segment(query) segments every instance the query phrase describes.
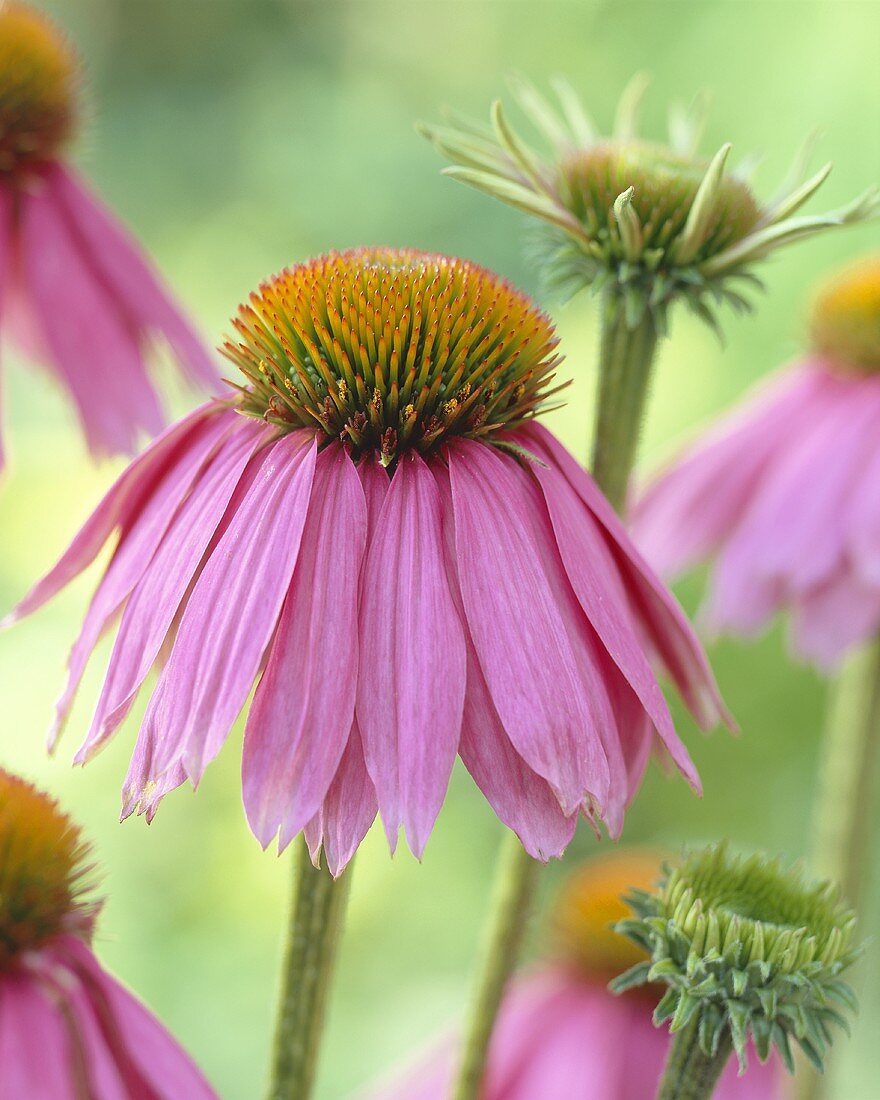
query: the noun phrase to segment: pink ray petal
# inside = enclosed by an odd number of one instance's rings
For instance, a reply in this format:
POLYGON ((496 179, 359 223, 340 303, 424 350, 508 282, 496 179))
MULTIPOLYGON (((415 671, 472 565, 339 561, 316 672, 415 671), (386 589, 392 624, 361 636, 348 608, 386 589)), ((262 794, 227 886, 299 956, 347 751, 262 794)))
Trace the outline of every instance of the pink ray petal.
POLYGON ((257 422, 242 418, 198 479, 195 488, 182 504, 126 605, 89 732, 75 759, 76 763, 84 763, 96 753, 124 720, 148 672, 155 662, 198 568, 250 459, 265 438, 265 432, 257 422))
POLYGON ((280 845, 283 849, 320 808, 339 765, 352 726, 358 670, 357 607, 367 525, 366 506, 359 476, 346 450, 337 442, 326 447, 317 458, 310 504, 296 566, 265 671, 256 692, 246 726, 242 766, 244 804, 251 829, 265 848, 281 830, 280 845))
POLYGON ((392 848, 401 821, 413 853, 420 856, 441 806, 458 748, 465 684, 465 648, 462 627, 451 596, 444 561, 440 494, 430 469, 417 454, 402 456, 392 479, 367 552, 360 620, 361 654, 356 711, 363 739, 366 763, 377 792, 380 811, 392 848))
POLYGON ((588 793, 603 804, 609 783, 608 766, 590 699, 561 605, 556 566, 547 558, 557 553, 542 525, 538 491, 530 475, 513 460, 480 443, 458 440, 447 448, 454 513, 457 573, 470 633, 495 707, 512 744, 531 768, 550 782, 566 815, 573 813, 588 793), (522 645, 509 645, 507 630, 516 623, 523 631, 522 645))
POLYGON ((91 451, 97 455, 117 452, 132 453, 140 431, 155 435, 164 422, 155 393, 147 378, 137 334, 119 313, 106 288, 92 273, 51 192, 29 193, 21 205, 19 232, 22 280, 56 366, 75 402, 91 451))
POLYGON ((295 566, 312 486, 317 444, 315 440, 304 444, 301 433, 291 433, 260 452, 258 474, 203 569, 189 599, 168 663, 151 698, 140 736, 154 741, 157 757, 153 763, 160 773, 180 762, 195 783, 220 748, 249 693, 274 630, 295 566))
POLYGON ((69 231, 77 240, 93 271, 101 278, 112 297, 119 301, 125 312, 137 326, 161 332, 175 351, 182 367, 194 383, 215 388, 219 380, 218 372, 209 353, 133 240, 68 167, 57 164, 47 174, 47 183, 67 221, 69 231))
POLYGON ((0 622, 0 629, 4 629, 40 608, 91 564, 116 528, 129 526, 157 487, 167 475, 170 466, 180 458, 180 453, 198 444, 205 430, 204 421, 217 415, 219 405, 210 401, 168 428, 158 437, 126 468, 103 498, 55 565, 0 622))
POLYGON ((78 1100, 70 1064, 69 1037, 59 1014, 48 998, 28 975, 5 975, 0 985, 0 1098, 30 1098, 34 1100, 78 1100))
POLYGON ((201 421, 189 435, 187 448, 181 449, 176 458, 170 462, 164 479, 143 502, 140 510, 124 532, 89 606, 81 630, 68 659, 68 678, 64 692, 56 704, 54 721, 48 737, 50 749, 54 747, 62 732, 90 655, 105 630, 149 567, 151 561, 190 486, 221 445, 235 423, 234 414, 225 412, 201 421))
POLYGON ((313 862, 317 864, 322 846, 329 870, 334 877, 338 877, 348 864, 375 819, 378 808, 376 793, 365 764, 361 735, 355 721, 340 764, 320 811, 306 826, 305 835, 313 862))
POLYGON ((732 726, 732 720, 725 708, 704 652, 681 607, 635 547, 617 516, 592 479, 556 439, 540 423, 533 423, 519 433, 528 438, 534 453, 558 468, 607 532, 611 549, 635 610, 655 650, 698 723, 704 728, 710 728, 721 720, 732 726))

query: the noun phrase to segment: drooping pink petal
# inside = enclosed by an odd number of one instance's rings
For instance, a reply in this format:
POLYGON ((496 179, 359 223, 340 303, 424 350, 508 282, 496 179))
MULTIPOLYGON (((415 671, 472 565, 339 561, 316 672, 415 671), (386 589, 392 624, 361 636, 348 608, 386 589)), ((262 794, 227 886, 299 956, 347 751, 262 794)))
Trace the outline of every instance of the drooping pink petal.
POLYGON ((874 635, 880 618, 880 587, 869 585, 845 571, 829 579, 825 584, 801 595, 793 605, 793 616, 791 634, 795 650, 802 656, 827 672, 834 670, 849 649, 874 635))
POLYGON ((101 1083, 97 1090, 96 1100, 168 1100, 172 1097, 185 1097, 189 1100, 217 1100, 216 1094, 194 1063, 170 1034, 139 1000, 102 969, 88 948, 73 937, 64 937, 59 953, 82 984, 80 993, 72 1000, 93 1079, 101 1083))
POLYGON ((67 221, 69 231, 78 241, 90 267, 103 281, 111 297, 118 301, 127 316, 140 327, 161 332, 175 351, 182 367, 194 383, 216 388, 219 375, 209 353, 135 243, 68 167, 57 164, 47 172, 47 183, 67 221))
POLYGON ((674 746, 674 755, 683 755, 684 771, 693 779, 696 773, 676 734, 668 707, 647 658, 633 622, 626 589, 605 539, 590 513, 565 479, 555 467, 534 465, 533 473, 542 488, 566 571, 583 610, 612 659, 632 688, 663 740, 674 746))
POLYGON ((142 503, 140 510, 123 532, 118 546, 94 595, 68 660, 68 680, 64 691, 56 705, 54 722, 49 734, 50 749, 56 744, 68 715, 89 657, 107 625, 116 614, 146 571, 184 497, 204 466, 221 446, 237 421, 234 413, 225 411, 199 422, 188 437, 188 444, 169 463, 163 480, 142 503))
POLYGON ((392 846, 402 822, 412 851, 420 857, 443 800, 458 748, 465 686, 465 647, 462 626, 452 600, 444 562, 440 492, 429 468, 417 453, 401 457, 387 493, 366 556, 360 620, 361 658, 358 682, 357 711, 367 766, 378 795, 379 808, 392 846))
POLYGON ((367 524, 365 497, 356 469, 343 445, 335 442, 324 449, 317 459, 310 503, 296 566, 271 649, 268 664, 256 692, 246 727, 242 767, 244 805, 253 833, 265 848, 280 831, 279 845, 284 848, 320 808, 339 765, 352 727, 358 671, 357 612, 367 524))
POLYGON ((716 424, 636 497, 628 524, 634 541, 655 569, 664 577, 674 577, 692 566, 715 549, 738 527, 751 497, 774 457, 799 435, 811 412, 813 395, 822 387, 814 372, 795 368, 758 387, 752 398, 716 424))
POLYGON ((313 436, 304 440, 303 433, 290 433, 258 454, 259 472, 204 567, 188 601, 169 660, 150 701, 141 734, 156 746, 155 767, 160 773, 180 762, 195 783, 220 747, 247 698, 274 630, 296 563, 312 485, 317 445, 313 436))
POLYGON ((609 775, 594 708, 599 700, 590 698, 559 597, 574 602, 574 595, 560 592, 555 548, 548 539, 549 516, 542 525, 540 494, 530 475, 514 461, 479 443, 458 440, 447 448, 454 513, 457 573, 470 634, 496 710, 513 745, 529 766, 551 784, 566 816, 574 812, 588 793, 601 805, 607 795, 609 775), (512 645, 497 624, 521 624, 522 644, 512 645))
MULTIPOLYGON (((880 492, 876 489, 880 482, 880 446, 865 464, 847 509, 846 524, 849 534, 849 549, 853 568, 860 579, 869 584, 880 587, 880 492)), ((876 400, 880 400, 880 384, 876 389, 876 400)))
POLYGON ((62 1100, 79 1100, 70 1063, 70 1039, 58 1012, 33 980, 23 973, 19 975, 5 975, 0 983, 0 1097, 62 1100))
POLYGON ((129 526, 157 487, 167 476, 170 466, 180 458, 182 452, 198 447, 206 428, 205 421, 217 415, 220 405, 209 401, 164 431, 126 468, 106 494, 55 565, 0 622, 0 629, 4 629, 40 608, 91 564, 116 528, 129 526))
POLYGON ((793 591, 819 583, 842 561, 846 532, 842 523, 832 519, 836 510, 842 518, 854 467, 861 466, 875 443, 880 423, 877 406, 864 400, 861 390, 829 375, 815 401, 812 424, 786 445, 754 494, 736 533, 724 547, 724 567, 718 572, 718 605, 729 606, 736 597, 727 589, 728 585, 739 591, 752 577, 758 585, 778 583, 782 592, 793 591))
POLYGON ((378 807, 375 789, 367 771, 360 732, 355 722, 335 776, 320 811, 306 826, 305 835, 313 862, 317 864, 322 846, 330 873, 336 878, 344 870, 375 819, 378 807))
POLYGON ((652 645, 698 723, 704 728, 710 728, 720 720, 732 725, 732 720, 724 707, 704 652, 682 609, 633 544, 619 519, 592 479, 546 428, 535 421, 517 433, 529 441, 529 447, 537 456, 556 466, 606 530, 612 552, 637 615, 652 645))
POLYGON ((55 364, 75 402, 92 453, 131 453, 141 432, 156 434, 164 422, 155 392, 147 378, 137 333, 120 313, 104 285, 94 275, 51 192, 45 189, 27 195, 20 205, 19 235, 22 279, 55 364))
POLYGON ((467 682, 459 753, 465 766, 501 821, 516 833, 528 854, 542 861, 561 856, 574 835, 578 813, 564 815, 548 782, 531 769, 513 747, 499 718, 471 645, 469 644, 467 682))
POLYGON ((188 589, 250 459, 264 438, 264 431, 256 421, 241 418, 198 479, 194 489, 181 505, 131 596, 124 611, 89 733, 75 759, 82 764, 94 755, 124 720, 144 679, 155 661, 188 589))

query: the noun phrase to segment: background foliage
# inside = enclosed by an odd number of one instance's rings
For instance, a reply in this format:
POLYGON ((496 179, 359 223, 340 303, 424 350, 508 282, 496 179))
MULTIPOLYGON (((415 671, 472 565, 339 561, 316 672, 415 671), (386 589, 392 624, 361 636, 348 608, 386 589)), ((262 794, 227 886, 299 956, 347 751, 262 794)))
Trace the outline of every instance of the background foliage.
MULTIPOLYGON (((53 0, 51 6, 81 47, 88 64, 88 123, 75 155, 105 197, 134 227, 215 343, 239 300, 267 273, 326 248, 371 243, 411 245, 457 253, 487 264, 535 293, 535 274, 521 257, 522 227, 515 214, 439 176, 440 159, 412 130, 417 117, 434 117, 443 102, 482 116, 512 70, 541 82, 562 71, 582 93, 597 119, 607 125, 623 83, 638 68, 655 75, 645 108, 646 129, 657 133, 669 100, 709 87, 715 94, 705 149, 731 139, 735 154, 762 153, 758 181, 772 191, 803 136, 817 126, 823 134, 817 158, 837 163, 821 201, 836 206, 880 175, 878 128, 880 4, 842 0, 634 0, 386 2, 382 0, 53 0)), ((227 1100, 252 1100, 263 1087, 280 931, 287 903, 287 863, 261 851, 244 826, 238 779, 240 729, 195 795, 183 790, 169 797, 149 830, 140 820, 117 827, 119 789, 141 712, 134 714, 111 747, 83 771, 68 768, 77 739, 84 734, 102 669, 94 662, 56 761, 46 761, 41 745, 65 657, 97 574, 93 572, 43 613, 0 638, 0 696, 4 703, 3 761, 48 785, 86 826, 104 862, 109 900, 100 928, 100 955, 140 992, 190 1047, 227 1100)), ((323 1063, 320 1097, 336 1099, 409 1052, 460 1011, 500 832, 466 775, 458 774, 421 867, 403 851, 392 860, 375 830, 357 866, 350 919, 323 1063)), ((801 855, 806 849, 824 687, 810 671, 789 662, 782 629, 753 644, 715 643, 710 654, 743 735, 702 738, 683 716, 680 722, 706 782, 703 802, 654 770, 629 817, 626 839, 666 845, 729 834, 737 844, 801 855)), ((661 356, 643 462, 650 468, 686 433, 798 350, 807 293, 823 271, 877 242, 876 229, 862 228, 788 252, 766 272, 770 291, 755 318, 727 318, 728 347, 681 315, 661 356)), ((115 472, 88 464, 63 402, 43 377, 8 355, 6 417, 14 455, 0 495, 0 609, 5 610, 56 556, 115 472)), ((595 311, 586 296, 555 312, 574 385, 554 426, 576 454, 586 455, 595 360, 595 311)), ((866 963, 864 1009, 856 1041, 845 1047, 843 1097, 877 1096, 880 951, 875 944, 866 963)), ((571 856, 590 854, 596 841, 582 828, 571 856)), ((696 578, 679 590, 692 611, 700 587, 696 578)))

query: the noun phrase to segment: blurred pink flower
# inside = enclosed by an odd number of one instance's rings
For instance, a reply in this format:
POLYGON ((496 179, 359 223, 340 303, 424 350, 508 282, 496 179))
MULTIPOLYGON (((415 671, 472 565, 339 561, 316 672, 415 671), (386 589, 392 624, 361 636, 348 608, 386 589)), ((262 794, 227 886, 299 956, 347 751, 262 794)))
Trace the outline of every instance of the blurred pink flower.
POLYGON ((25 598, 7 622, 34 611, 87 566, 118 529, 119 539, 70 658, 68 686, 57 708, 53 743, 67 715, 90 652, 117 614, 122 619, 92 726, 76 760, 84 762, 104 745, 125 717, 151 668, 167 656, 142 726, 124 791, 124 814, 155 811, 162 796, 188 779, 197 784, 258 681, 244 736, 243 790, 248 822, 264 847, 278 834, 281 848, 303 829, 315 857, 321 844, 334 874, 344 868, 379 809, 393 849, 402 824, 411 849, 420 856, 443 801, 457 753, 497 813, 537 859, 562 853, 582 811, 619 835, 625 807, 638 788, 655 736, 694 788, 699 778, 677 735, 648 658, 656 655, 703 726, 714 724, 722 707, 704 656, 680 608, 638 555, 597 486, 547 430, 531 421, 531 404, 541 398, 555 340, 548 320, 497 276, 464 262, 420 253, 374 251, 338 254, 289 269, 255 294, 236 324, 245 342, 229 351, 257 381, 243 391, 240 408, 263 415, 244 417, 229 404, 210 402, 159 437, 121 476, 52 571, 25 598), (346 377, 347 364, 368 362, 359 344, 342 353, 320 318, 340 302, 350 336, 378 321, 394 338, 379 337, 374 375, 346 377), (336 367, 343 373, 323 385, 311 370, 325 348, 324 378, 336 367), (395 360, 411 364, 396 396, 395 360), (448 377, 471 379, 457 391, 442 388, 448 377), (482 332, 492 333, 493 346, 480 352, 482 332), (373 302, 401 315, 380 317, 373 302))
POLYGON ((745 635, 757 633, 781 609, 792 612, 793 645, 800 654, 826 670, 836 665, 850 647, 877 634, 880 622, 880 259, 862 262, 830 283, 816 304, 812 325, 814 352, 808 359, 783 371, 688 448, 636 500, 630 525, 634 538, 661 575, 675 576, 705 558, 716 558, 705 614, 710 629, 745 635))
POLYGON ((89 945, 99 904, 90 898, 93 871, 88 847, 80 840, 79 830, 49 797, 0 768, 0 1096, 7 1100, 156 1100, 216 1100, 216 1094, 175 1040, 140 1002, 100 966, 89 945))
POLYGON ((0 335, 7 336, 29 357, 52 368, 73 399, 90 449, 94 455, 134 451, 141 433, 154 434, 164 424, 158 396, 147 374, 145 356, 150 339, 164 337, 191 383, 214 388, 219 378, 210 356, 134 242, 84 186, 64 159, 64 149, 74 129, 78 61, 64 39, 42 14, 15 2, 0 6, 0 335))
MULTIPOLYGON (((671 1040, 665 1029, 654 1028, 651 1017, 655 1002, 642 993, 612 994, 601 981, 592 981, 575 971, 550 965, 516 980, 505 998, 492 1041, 481 1100, 647 1100, 656 1095, 671 1040)), ((443 1100, 449 1095, 458 1047, 449 1041, 409 1067, 394 1082, 369 1094, 373 1100, 443 1100)), ((753 1052, 745 1075, 738 1078, 736 1059, 730 1061, 713 1096, 715 1100, 782 1100, 791 1094, 778 1062, 761 1065, 753 1052)))

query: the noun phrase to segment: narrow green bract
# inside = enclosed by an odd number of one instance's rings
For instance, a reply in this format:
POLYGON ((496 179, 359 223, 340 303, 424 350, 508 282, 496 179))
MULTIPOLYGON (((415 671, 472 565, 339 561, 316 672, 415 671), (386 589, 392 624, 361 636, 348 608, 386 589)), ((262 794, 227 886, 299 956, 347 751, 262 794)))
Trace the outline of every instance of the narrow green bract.
POLYGON ((644 949, 651 958, 627 971, 611 984, 616 993, 644 983, 663 983, 669 987, 654 1013, 657 1026, 671 1019, 670 1031, 677 1032, 698 1014, 700 1047, 707 1056, 713 1057, 728 1032, 743 1071, 746 1064, 746 1043, 751 1037, 760 1060, 765 1061, 775 1045, 791 1073, 795 1071, 790 1042, 793 1038, 820 1071, 836 1025, 848 1030, 846 1013, 856 1011, 854 994, 840 976, 860 953, 853 944, 854 912, 841 900, 838 888, 830 883, 808 883, 798 870, 788 870, 763 856, 737 857, 723 844, 687 855, 679 867, 664 869, 664 879, 656 895, 637 890, 627 899, 634 916, 619 923, 616 929, 644 949))

